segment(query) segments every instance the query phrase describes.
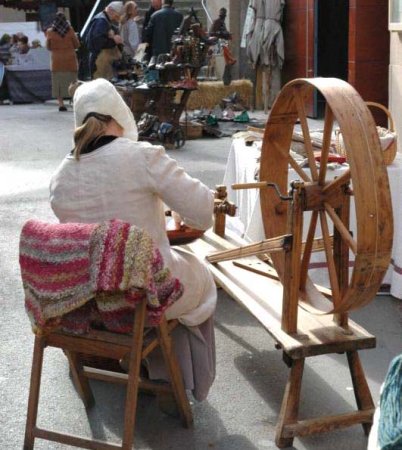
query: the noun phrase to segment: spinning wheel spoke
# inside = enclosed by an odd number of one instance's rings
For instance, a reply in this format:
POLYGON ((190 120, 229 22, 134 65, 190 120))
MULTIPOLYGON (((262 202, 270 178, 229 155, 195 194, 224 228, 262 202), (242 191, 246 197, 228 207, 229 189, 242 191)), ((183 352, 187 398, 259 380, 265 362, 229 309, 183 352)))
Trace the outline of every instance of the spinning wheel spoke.
POLYGON ((314 153, 310 134, 304 103, 300 89, 296 89, 296 95, 295 97, 297 110, 303 134, 305 147, 312 177, 315 182, 318 178, 318 173, 314 156, 314 153))
POLYGON ((332 112, 327 103, 325 111, 325 115, 322 147, 321 154, 319 174, 318 183, 319 185, 323 185, 325 181, 329 150, 331 142, 332 130, 333 129, 334 117, 332 112))
POLYGON ((294 158, 290 155, 289 156, 289 163, 291 166, 301 178, 303 181, 307 182, 311 182, 311 180, 310 178, 299 165, 294 158))
POLYGON ((325 194, 329 193, 334 190, 338 189, 340 186, 345 185, 349 183, 351 179, 351 173, 350 169, 347 169, 342 175, 336 178, 328 184, 324 186, 322 192, 325 194))
POLYGON ((357 244, 353 237, 349 231, 345 226, 340 218, 334 209, 328 203, 324 203, 325 209, 342 238, 345 240, 351 250, 355 255, 357 252, 357 244))
POLYGON ((300 289, 303 291, 305 287, 307 277, 308 269, 308 264, 309 266, 312 251, 314 238, 317 224, 318 215, 318 211, 313 211, 312 214, 307 237, 305 244, 301 265, 300 284, 300 289))
POLYGON ((332 244, 329 231, 328 224, 326 216, 325 211, 320 211, 320 220, 324 243, 326 258, 328 266, 329 277, 332 293, 332 297, 334 305, 339 304, 340 296, 340 292, 335 263, 333 253, 332 244))

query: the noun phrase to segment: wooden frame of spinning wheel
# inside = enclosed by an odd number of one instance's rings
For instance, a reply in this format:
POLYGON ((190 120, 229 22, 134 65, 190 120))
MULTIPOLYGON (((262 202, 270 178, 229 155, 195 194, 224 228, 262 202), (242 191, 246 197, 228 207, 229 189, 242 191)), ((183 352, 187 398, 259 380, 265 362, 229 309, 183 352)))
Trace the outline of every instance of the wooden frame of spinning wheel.
POLYGON ((348 312, 366 305, 376 294, 390 262, 393 230, 391 201, 387 174, 374 121, 369 110, 357 92, 348 84, 339 79, 296 79, 283 88, 272 109, 265 131, 261 155, 260 182, 243 185, 232 185, 233 189, 260 188, 260 200, 266 240, 250 244, 224 231, 224 211, 218 211, 215 223, 215 233, 209 232, 188 247, 195 253, 205 255, 218 285, 223 288, 261 323, 273 338, 290 370, 277 425, 276 442, 278 447, 291 446, 295 437, 361 424, 367 434, 371 428, 374 406, 357 350, 375 347, 375 337, 348 318, 348 312), (298 419, 301 385, 305 358, 329 353, 346 353, 358 410, 352 412, 303 420, 298 419), (327 101, 325 117, 320 169, 317 169, 304 105, 314 89, 318 89, 327 101), (327 180, 327 164, 334 122, 341 128, 350 168, 335 180, 327 180), (316 251, 325 252, 331 289, 322 288, 314 284, 308 275, 311 254, 316 251), (289 152, 294 126, 298 118, 301 124, 310 172, 306 172, 300 168, 289 152), (348 230, 352 195, 356 212, 357 228, 354 235, 348 230), (290 195, 284 195, 288 188, 288 168, 290 164, 301 180, 293 183, 290 195), (311 215, 306 237, 303 242, 303 224, 306 211, 311 215), (355 258, 353 270, 349 275, 349 254, 351 250, 355 258), (321 225, 322 237, 314 237, 318 221, 321 225), (264 262, 268 253, 272 265, 264 262), (334 226, 331 236, 329 220, 334 226))

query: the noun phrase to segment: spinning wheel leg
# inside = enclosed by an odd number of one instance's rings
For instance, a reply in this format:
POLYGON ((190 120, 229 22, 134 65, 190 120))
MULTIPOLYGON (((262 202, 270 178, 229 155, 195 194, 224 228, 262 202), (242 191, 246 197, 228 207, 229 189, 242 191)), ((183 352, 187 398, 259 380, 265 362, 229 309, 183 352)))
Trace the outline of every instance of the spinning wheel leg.
MULTIPOLYGON (((356 402, 360 411, 373 410, 374 413, 374 405, 370 391, 367 382, 357 351, 351 351, 347 353, 347 357, 352 380, 356 402)), ((362 423, 363 428, 366 435, 368 435, 371 429, 372 423, 362 423)))
POLYGON ((293 424, 297 423, 302 379, 304 368, 304 358, 291 361, 292 363, 288 380, 286 386, 280 413, 277 428, 275 441, 278 448, 283 448, 292 446, 294 437, 287 437, 286 429, 287 425, 293 424))

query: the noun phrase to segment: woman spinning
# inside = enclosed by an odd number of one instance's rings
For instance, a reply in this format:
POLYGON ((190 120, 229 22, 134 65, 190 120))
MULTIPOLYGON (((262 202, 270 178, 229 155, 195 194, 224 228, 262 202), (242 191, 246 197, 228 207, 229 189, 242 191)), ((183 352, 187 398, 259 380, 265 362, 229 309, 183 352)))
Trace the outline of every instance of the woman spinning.
MULTIPOLYGON (((118 218, 148 231, 162 254, 165 264, 184 286, 184 295, 166 310, 166 319, 178 318, 181 323, 191 329, 190 338, 196 336, 203 350, 199 356, 202 360, 202 374, 193 373, 190 366, 194 365, 194 352, 187 347, 188 357, 176 346, 186 386, 200 400, 206 397, 215 374, 214 343, 212 317, 216 304, 216 288, 212 277, 207 267, 193 255, 179 248, 171 248, 166 232, 165 205, 183 218, 184 223, 194 228, 204 230, 211 227, 215 193, 197 179, 190 177, 174 160, 167 156, 163 147, 137 141, 137 128, 132 113, 112 84, 104 79, 98 79, 81 85, 76 91, 74 97, 75 128, 73 150, 63 161, 53 176, 50 185, 50 198, 53 211, 62 223, 69 222, 95 223, 118 218), (192 358, 193 365, 187 361, 192 358)), ((150 376, 160 377, 150 367, 150 376)))

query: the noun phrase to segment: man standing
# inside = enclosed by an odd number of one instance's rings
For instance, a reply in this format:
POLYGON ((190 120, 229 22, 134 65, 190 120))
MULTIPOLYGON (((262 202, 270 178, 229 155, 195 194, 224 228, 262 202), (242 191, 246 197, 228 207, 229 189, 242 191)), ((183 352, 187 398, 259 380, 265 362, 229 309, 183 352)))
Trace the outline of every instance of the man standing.
POLYGON ((161 9, 162 1, 163 0, 151 0, 150 8, 146 11, 143 24, 141 40, 144 43, 148 43, 148 45, 145 52, 145 58, 148 62, 152 56, 152 52, 150 43, 148 39, 147 32, 146 32, 151 16, 157 11, 161 9))
MULTIPOLYGON (((118 45, 122 44, 122 39, 118 34, 118 24, 124 12, 123 1, 112 1, 105 9, 105 10, 98 14, 92 19, 86 39, 86 44, 89 51, 89 59, 91 79, 96 70, 96 61, 102 50, 117 50, 118 45)), ((103 74, 97 73, 97 77, 102 77, 103 74)))
POLYGON ((151 0, 149 9, 147 10, 145 14, 142 32, 142 42, 146 42, 147 41, 146 36, 146 29, 148 26, 151 16, 157 11, 161 9, 162 4, 162 0, 151 0))
POLYGON ((147 42, 149 42, 151 46, 151 55, 156 57, 161 54, 170 52, 172 44, 171 39, 176 29, 180 26, 184 16, 173 8, 173 0, 163 0, 162 8, 153 14, 146 29, 147 42))
POLYGON ((225 22, 226 16, 227 16, 227 12, 226 8, 221 8, 219 11, 219 15, 217 19, 213 21, 209 31, 210 36, 212 36, 223 39, 227 40, 231 40, 231 35, 227 29, 225 22))

